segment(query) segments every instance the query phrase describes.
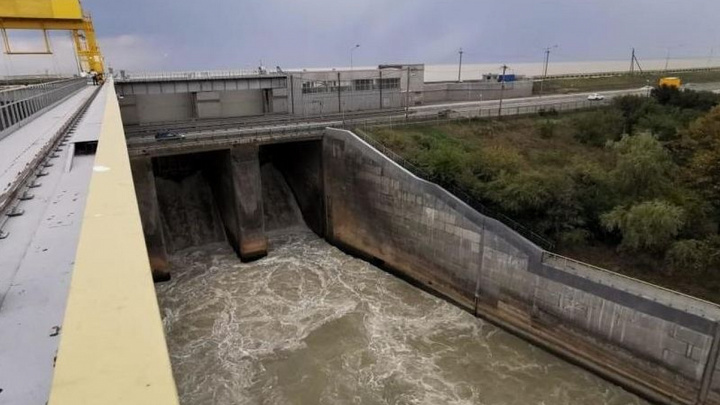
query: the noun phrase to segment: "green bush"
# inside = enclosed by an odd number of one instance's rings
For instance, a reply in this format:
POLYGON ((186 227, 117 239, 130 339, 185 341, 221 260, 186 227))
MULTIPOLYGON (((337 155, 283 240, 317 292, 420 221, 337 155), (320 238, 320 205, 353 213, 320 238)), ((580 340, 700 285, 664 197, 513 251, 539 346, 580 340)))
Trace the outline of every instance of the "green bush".
POLYGON ((636 201, 640 198, 653 198, 661 195, 671 186, 676 167, 672 161, 671 156, 661 143, 650 134, 645 133, 635 136, 625 136, 619 141, 608 145, 616 152, 616 165, 611 174, 618 192, 630 201, 636 201))
POLYGON ((669 272, 686 274, 691 275, 698 275, 707 271, 710 263, 709 258, 709 247, 707 242, 696 240, 684 240, 675 242, 667 252, 665 256, 666 267, 669 272))
POLYGON ((435 181, 446 184, 452 184, 456 183, 456 179, 460 176, 462 171, 467 167, 466 162, 467 158, 465 153, 455 148, 445 146, 442 146, 431 149, 419 156, 419 164, 428 170, 435 181))
POLYGON ((655 200, 628 206, 618 206, 610 212, 602 216, 601 221, 608 231, 619 231, 622 236, 621 249, 632 251, 638 251, 644 249, 655 252, 661 252, 671 244, 674 238, 679 232, 684 223, 684 211, 680 208, 662 200, 655 200))
POLYGON ((574 134, 575 139, 584 144, 595 146, 601 146, 605 145, 607 141, 618 139, 623 132, 623 120, 622 115, 616 110, 610 109, 591 112, 580 115, 573 120, 574 134))
POLYGON ((665 86, 654 88, 651 94, 654 99, 660 104, 674 106, 684 109, 693 109, 701 111, 708 111, 712 108, 720 104, 720 95, 711 92, 703 91, 695 91, 687 89, 683 90, 665 86))
POLYGON ((630 95, 625 95, 614 98, 612 103, 614 108, 615 109, 620 112, 623 120, 623 129, 625 134, 633 134, 636 125, 642 116, 645 115, 648 110, 652 108, 653 101, 650 101, 645 97, 630 95))
POLYGON ((680 117, 678 117, 669 110, 664 110, 662 111, 650 113, 640 118, 638 122, 639 127, 648 131, 657 138, 662 141, 669 141, 675 139, 680 125, 680 117))
POLYGON ((523 165, 523 158, 516 149, 501 147, 491 147, 475 152, 468 157, 468 166, 471 172, 478 180, 486 182, 494 180, 503 173, 516 173, 523 165))

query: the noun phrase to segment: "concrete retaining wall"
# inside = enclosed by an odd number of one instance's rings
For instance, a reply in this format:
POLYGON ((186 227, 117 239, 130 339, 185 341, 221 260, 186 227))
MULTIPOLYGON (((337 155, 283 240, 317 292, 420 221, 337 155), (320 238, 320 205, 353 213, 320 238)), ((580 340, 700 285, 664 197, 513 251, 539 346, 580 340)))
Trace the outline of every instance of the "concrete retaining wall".
POLYGON ((436 185, 415 177, 348 131, 328 129, 323 140, 324 189, 326 200, 326 239, 372 260, 445 296, 459 305, 653 400, 665 403, 720 403, 717 391, 707 392, 709 382, 716 391, 720 379, 712 373, 716 368, 719 310, 717 306, 585 265, 550 255, 497 221, 481 215, 436 185))

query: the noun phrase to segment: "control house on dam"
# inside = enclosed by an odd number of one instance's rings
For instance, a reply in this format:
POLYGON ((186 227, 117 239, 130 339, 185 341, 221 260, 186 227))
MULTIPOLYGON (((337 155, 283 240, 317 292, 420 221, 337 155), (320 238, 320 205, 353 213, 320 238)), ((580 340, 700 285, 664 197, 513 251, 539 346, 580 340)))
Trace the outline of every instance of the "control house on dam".
MULTIPOLYGON (((543 249, 542 242, 502 221, 479 212, 439 186, 419 178, 384 153, 371 137, 343 129, 311 127, 291 134, 256 131, 222 132, 222 136, 190 134, 152 143, 128 141, 128 151, 153 278, 158 281, 174 280, 173 256, 191 247, 216 243, 229 245, 241 261, 250 263, 273 259, 273 241, 279 218, 290 215, 277 204, 278 190, 286 189, 305 224, 317 236, 350 255, 373 264, 473 314, 657 403, 720 403, 720 376, 717 370, 720 311, 716 305, 569 259, 543 249)), ((271 108, 302 115, 322 104, 312 115, 333 114, 358 108, 402 107, 404 97, 418 104, 422 100, 404 92, 402 72, 413 71, 406 67, 394 69, 397 77, 383 77, 383 81, 361 78, 369 73, 360 70, 345 82, 343 73, 327 72, 278 77, 271 75, 237 80, 218 79, 206 84, 192 79, 177 82, 137 83, 120 82, 116 84, 128 134, 138 127, 138 120, 148 124, 171 120, 218 117, 243 105, 248 114, 271 108), (344 105, 344 94, 367 92, 367 96, 349 97, 344 105), (207 86, 207 92, 191 91, 193 86, 207 86), (254 90, 235 90, 244 85, 254 90)))

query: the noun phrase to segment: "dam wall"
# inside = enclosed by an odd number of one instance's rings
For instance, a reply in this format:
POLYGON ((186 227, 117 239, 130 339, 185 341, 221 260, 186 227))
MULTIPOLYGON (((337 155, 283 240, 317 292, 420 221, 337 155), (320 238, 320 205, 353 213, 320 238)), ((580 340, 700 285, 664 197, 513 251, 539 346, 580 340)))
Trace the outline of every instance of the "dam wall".
POLYGON ((440 187, 416 177, 349 131, 328 129, 323 140, 323 187, 325 198, 326 239, 454 301, 458 305, 616 382, 635 392, 660 403, 718 404, 720 384, 717 368, 720 310, 715 305, 548 253, 499 222, 480 214, 440 187))

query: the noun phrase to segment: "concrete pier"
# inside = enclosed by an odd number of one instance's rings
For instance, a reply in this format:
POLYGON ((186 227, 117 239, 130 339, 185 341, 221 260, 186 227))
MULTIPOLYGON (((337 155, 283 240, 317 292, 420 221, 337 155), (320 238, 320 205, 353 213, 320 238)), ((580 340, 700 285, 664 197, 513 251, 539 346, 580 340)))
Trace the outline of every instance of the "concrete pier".
POLYGON ((260 169, 257 145, 246 145, 231 149, 230 154, 236 206, 238 215, 237 232, 238 240, 235 246, 242 260, 247 261, 256 259, 267 255, 267 240, 264 230, 264 222, 262 198, 260 169))
POLYGON ((170 277, 170 273, 167 259, 167 255, 159 211, 156 187, 151 158, 139 158, 131 161, 131 169, 136 191, 137 200, 141 218, 152 273, 154 281, 167 281, 170 277))
POLYGON ((232 247, 243 261, 251 261, 267 255, 267 238, 265 237, 261 185, 260 166, 257 145, 244 145, 227 150, 214 152, 214 158, 207 161, 205 172, 213 192, 220 213, 227 237, 232 247))

